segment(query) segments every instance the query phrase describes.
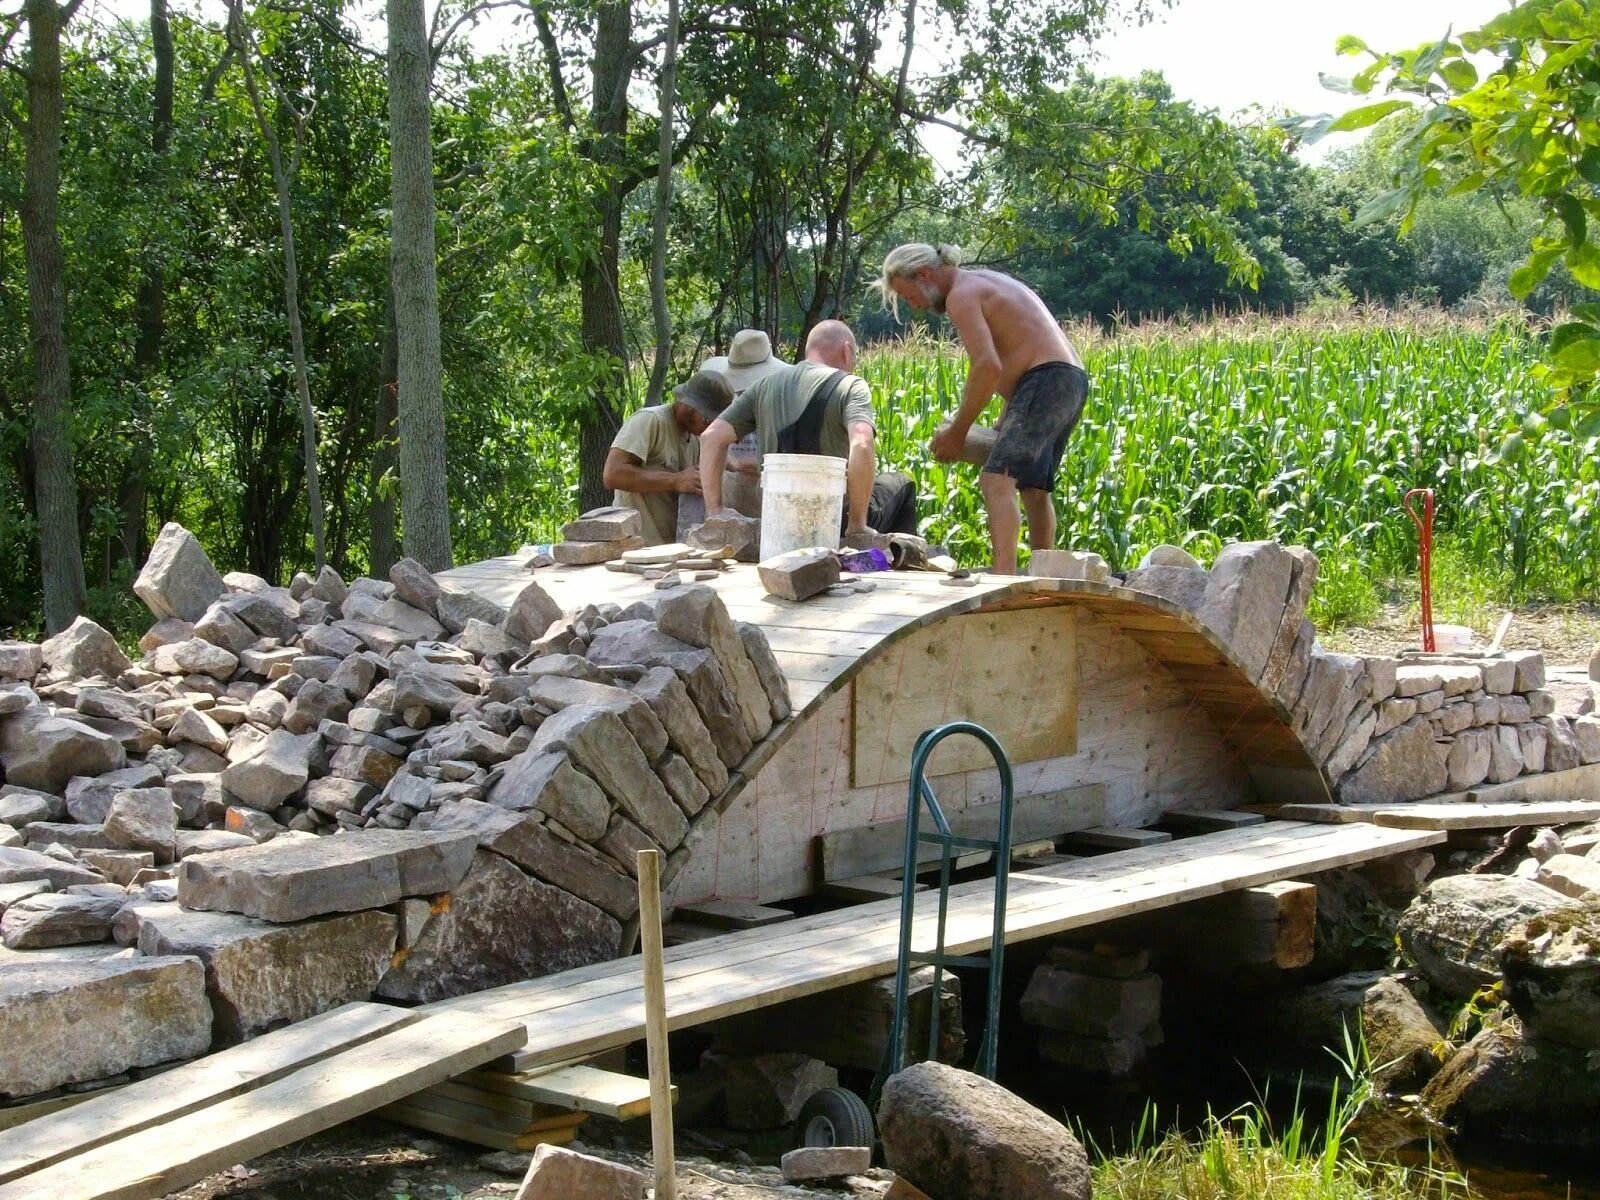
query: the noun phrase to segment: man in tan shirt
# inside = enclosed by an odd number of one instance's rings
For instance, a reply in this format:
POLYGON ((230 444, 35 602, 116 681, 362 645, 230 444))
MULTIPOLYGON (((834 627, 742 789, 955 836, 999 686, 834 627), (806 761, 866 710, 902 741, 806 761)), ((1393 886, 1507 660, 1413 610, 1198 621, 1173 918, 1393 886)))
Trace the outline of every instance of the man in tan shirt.
POLYGON ((997 271, 961 268, 958 247, 910 244, 897 247, 886 257, 878 287, 886 305, 896 309, 901 298, 917 308, 949 316, 969 357, 969 370, 960 407, 947 427, 932 440, 931 451, 942 462, 960 459, 968 432, 997 393, 1005 401, 995 443, 979 477, 990 526, 995 572, 1015 575, 1020 527, 1019 498, 1027 517, 1031 550, 1054 549, 1056 529, 1053 492, 1066 443, 1083 412, 1089 382, 1078 355, 1039 296, 1021 282, 997 271))
POLYGON ((722 375, 703 370, 673 389, 672 402, 641 409, 624 423, 615 438, 603 466, 602 484, 614 489, 614 505, 635 508, 641 515, 643 536, 647 544, 658 545, 675 541, 677 521, 677 496, 701 492, 699 464, 699 436, 733 399, 732 392, 722 375))

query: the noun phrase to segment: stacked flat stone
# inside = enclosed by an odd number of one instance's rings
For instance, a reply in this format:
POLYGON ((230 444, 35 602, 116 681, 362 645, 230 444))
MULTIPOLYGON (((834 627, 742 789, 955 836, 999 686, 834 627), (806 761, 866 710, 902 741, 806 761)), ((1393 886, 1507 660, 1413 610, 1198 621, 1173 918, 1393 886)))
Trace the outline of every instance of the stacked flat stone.
POLYGON ((626 551, 644 547, 641 515, 636 509, 619 506, 609 506, 588 511, 563 527, 563 541, 552 548, 552 555, 556 564, 576 566, 599 564, 619 559, 626 551))
POLYGON ((1221 641, 1242 671, 1288 714, 1292 727, 1343 803, 1403 802, 1600 762, 1600 723, 1588 679, 1550 687, 1541 653, 1523 650, 1486 655, 1353 656, 1323 650, 1305 616, 1318 564, 1309 550, 1255 541, 1226 546, 1208 571, 1179 547, 1158 547, 1124 578, 1125 586, 1164 598, 1191 613, 1221 641))
MULTIPOLYGON (((45 644, 0 643, 0 924, 8 960, 68 953, 96 963, 199 958, 205 972, 161 977, 201 996, 187 1043, 167 1034, 85 1042, 99 1057, 63 1055, 58 1078, 18 1073, 32 1093, 229 1043, 371 994, 422 1002, 613 957, 628 948, 637 903, 632 871, 637 849, 666 851, 668 882, 687 860, 696 825, 716 820, 747 757, 790 712, 787 688, 761 630, 734 622, 707 587, 668 589, 625 612, 613 604, 565 612, 534 582, 505 609, 403 560, 385 581, 298 576, 287 590, 240 572, 220 577, 188 531, 169 525, 138 581, 158 620, 131 662, 107 632, 85 618, 45 644)), ((0 1021, 62 998, 32 977, 14 999, 0 985, 0 1021)), ((105 970, 63 988, 117 996, 105 970)), ((142 1028, 120 1002, 101 1005, 104 1021, 142 1028)), ((21 1095, 6 1062, 0 1051, 0 1095, 21 1095)))

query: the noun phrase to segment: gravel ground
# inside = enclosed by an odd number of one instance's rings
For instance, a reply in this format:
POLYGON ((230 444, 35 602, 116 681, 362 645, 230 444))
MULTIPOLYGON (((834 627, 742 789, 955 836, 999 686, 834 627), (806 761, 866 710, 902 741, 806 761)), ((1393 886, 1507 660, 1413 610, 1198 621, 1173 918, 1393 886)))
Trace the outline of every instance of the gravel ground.
MULTIPOLYGON (((1545 652, 1548 667, 1571 666, 1587 667, 1590 656, 1600 639, 1600 607, 1585 605, 1516 610, 1502 646, 1507 649, 1538 649, 1545 652)), ((1365 655, 1389 654, 1420 647, 1420 632, 1415 605, 1397 602, 1385 605, 1379 618, 1371 624, 1319 632, 1319 641, 1328 649, 1365 655)), ((1488 646, 1506 609, 1488 612, 1473 624, 1475 646, 1488 646)))

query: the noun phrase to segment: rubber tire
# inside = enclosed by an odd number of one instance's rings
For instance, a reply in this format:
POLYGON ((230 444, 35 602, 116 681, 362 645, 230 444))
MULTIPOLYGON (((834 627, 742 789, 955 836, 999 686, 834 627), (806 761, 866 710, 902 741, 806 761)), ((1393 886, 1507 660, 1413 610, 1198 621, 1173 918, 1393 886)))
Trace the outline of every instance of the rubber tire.
POLYGON ((807 1099, 800 1112, 798 1120, 799 1146, 872 1146, 874 1142, 874 1122, 868 1106, 857 1094, 847 1088, 833 1087, 820 1090, 807 1099))

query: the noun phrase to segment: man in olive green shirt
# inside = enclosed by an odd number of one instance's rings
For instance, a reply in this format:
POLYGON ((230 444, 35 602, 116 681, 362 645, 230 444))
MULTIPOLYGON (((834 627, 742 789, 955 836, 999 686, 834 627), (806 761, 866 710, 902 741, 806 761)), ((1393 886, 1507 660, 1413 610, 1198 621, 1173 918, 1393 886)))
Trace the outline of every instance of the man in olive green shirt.
POLYGON ((643 408, 624 423, 612 443, 603 467, 602 483, 615 490, 613 504, 636 509, 641 515, 642 535, 649 546, 675 541, 678 494, 701 492, 698 437, 732 400, 732 390, 719 374, 702 371, 674 389, 671 403, 643 408))
POLYGON ((846 496, 844 530, 847 535, 871 529, 881 533, 916 531, 915 492, 911 479, 898 473, 876 474, 875 437, 870 388, 852 372, 856 359, 856 341, 848 327, 838 320, 818 323, 807 339, 803 361, 769 375, 749 387, 708 426, 701 438, 701 487, 708 515, 722 512, 722 474, 729 446, 754 430, 761 457, 774 452, 824 455, 846 459, 846 496))

